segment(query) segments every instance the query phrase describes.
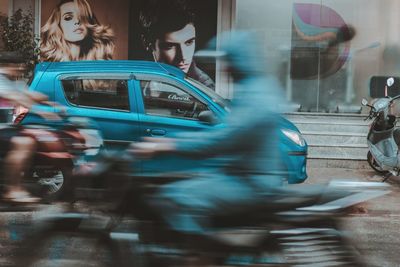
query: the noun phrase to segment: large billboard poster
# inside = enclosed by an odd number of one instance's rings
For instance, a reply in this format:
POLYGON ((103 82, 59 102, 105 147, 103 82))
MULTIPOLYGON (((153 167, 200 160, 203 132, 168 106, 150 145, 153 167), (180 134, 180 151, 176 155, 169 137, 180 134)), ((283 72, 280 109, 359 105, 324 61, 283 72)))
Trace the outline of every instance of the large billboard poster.
POLYGON ((132 59, 156 61, 172 65, 180 69, 190 77, 201 82, 210 88, 214 88, 215 72, 215 64, 202 65, 193 59, 195 51, 204 48, 210 39, 217 34, 217 18, 218 0, 112 0, 41 0, 41 10, 40 53, 42 61, 106 60, 115 59, 132 59))
POLYGON ((58 0, 41 0, 41 29, 40 33, 41 43, 40 48, 42 61, 94 60, 107 59, 127 59, 128 51, 128 37, 127 37, 129 18, 129 1, 125 0, 58 0))
POLYGON ((201 82, 210 88, 214 88, 215 72, 215 66, 206 65, 202 65, 193 58, 195 51, 204 48, 212 37, 216 36, 217 26, 217 0, 133 0, 131 7, 131 24, 129 54, 129 59, 143 59, 161 62, 176 66, 186 73, 190 77, 201 82))

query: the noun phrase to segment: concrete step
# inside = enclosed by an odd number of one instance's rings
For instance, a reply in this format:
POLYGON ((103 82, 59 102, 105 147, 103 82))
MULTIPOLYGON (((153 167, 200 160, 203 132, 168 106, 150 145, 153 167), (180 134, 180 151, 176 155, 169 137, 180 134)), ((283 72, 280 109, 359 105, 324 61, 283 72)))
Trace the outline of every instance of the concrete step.
POLYGON ((321 146, 314 145, 310 144, 308 152, 308 158, 317 159, 333 159, 356 160, 365 160, 368 152, 368 148, 367 145, 343 145, 337 146, 339 145, 327 146, 329 145, 321 146))
POLYGON ((290 120, 299 119, 314 120, 323 119, 321 120, 340 121, 359 121, 363 122, 365 118, 368 115, 364 114, 350 114, 328 113, 319 113, 301 112, 298 112, 294 113, 285 113, 284 116, 290 120))
POLYGON ((289 113, 284 116, 295 124, 301 132, 327 132, 331 133, 340 132, 348 133, 361 134, 362 133, 366 135, 369 129, 370 121, 364 121, 365 115, 355 114, 332 114, 310 113, 289 113))
POLYGON ((359 126, 363 126, 368 127, 370 124, 370 122, 367 122, 355 120, 331 120, 328 118, 324 119, 312 120, 302 119, 296 118, 298 119, 289 120, 295 124, 299 123, 300 124, 326 124, 335 125, 354 126, 352 125, 359 126))
POLYGON ((366 145, 367 135, 366 133, 362 133, 340 132, 315 132, 303 131, 302 134, 306 140, 308 144, 313 145, 317 145, 321 146, 326 145, 339 145, 337 144, 348 145, 355 144, 362 145, 366 145))
POLYGON ((358 134, 362 134, 366 135, 367 134, 369 129, 367 125, 342 124, 336 124, 327 122, 321 123, 298 122, 297 122, 294 122, 294 123, 302 133, 305 132, 329 132, 333 134, 336 132, 346 132, 358 134))
POLYGON ((294 123, 300 123, 321 124, 325 124, 330 123, 328 124, 343 125, 360 125, 367 126, 372 122, 370 121, 365 121, 362 119, 354 119, 336 118, 334 119, 330 117, 320 118, 309 118, 311 119, 300 117, 296 117, 294 118, 290 118, 289 120, 294 123))
POLYGON ((372 168, 371 168, 366 160, 358 160, 336 159, 308 159, 307 166, 307 168, 334 168, 355 169, 359 170, 363 169, 368 170, 372 170, 372 168))
POLYGON ((297 126, 302 133, 309 146, 308 155, 309 162, 308 166, 315 167, 331 167, 357 169, 369 169, 370 167, 366 161, 366 157, 368 150, 366 138, 369 128, 370 121, 364 121, 366 114, 345 114, 331 113, 327 114, 315 113, 290 113, 285 116, 297 126))

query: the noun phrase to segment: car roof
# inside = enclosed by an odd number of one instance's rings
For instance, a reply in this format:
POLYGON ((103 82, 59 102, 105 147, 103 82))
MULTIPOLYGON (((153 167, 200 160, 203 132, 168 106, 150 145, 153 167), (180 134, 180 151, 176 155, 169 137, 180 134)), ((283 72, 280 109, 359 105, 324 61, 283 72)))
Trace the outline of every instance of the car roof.
POLYGON ((104 72, 110 71, 113 72, 124 71, 137 72, 156 73, 167 74, 175 76, 182 79, 185 77, 185 73, 179 69, 173 66, 161 63, 149 61, 131 60, 99 60, 95 61, 79 61, 57 62, 45 62, 39 63, 36 67, 36 71, 41 72, 41 71, 52 72, 104 72))

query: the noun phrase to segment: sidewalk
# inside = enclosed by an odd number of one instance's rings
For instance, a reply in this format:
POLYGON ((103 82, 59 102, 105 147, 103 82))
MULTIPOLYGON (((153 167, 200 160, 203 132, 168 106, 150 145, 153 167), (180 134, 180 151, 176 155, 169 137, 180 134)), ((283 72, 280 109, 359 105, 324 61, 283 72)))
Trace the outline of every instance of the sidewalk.
MULTIPOLYGON (((350 237, 360 253, 369 267, 387 267, 400 266, 400 202, 400 177, 392 177, 388 179, 387 183, 392 185, 390 194, 374 199, 368 202, 360 205, 363 212, 351 214, 345 217, 343 226, 348 232, 350 237)), ((355 169, 333 168, 308 168, 309 179, 305 182, 309 184, 326 183, 332 180, 353 180, 375 182, 381 182, 383 177, 372 170, 364 169, 359 170, 355 169)))
MULTIPOLYGON (((308 177, 305 183, 313 184, 316 183, 326 183, 333 179, 342 180, 361 180, 375 182, 380 182, 383 180, 383 176, 372 169, 364 168, 360 169, 340 168, 326 168, 308 167, 307 169, 308 177)), ((400 188, 400 176, 392 176, 385 182, 387 183, 400 188)))

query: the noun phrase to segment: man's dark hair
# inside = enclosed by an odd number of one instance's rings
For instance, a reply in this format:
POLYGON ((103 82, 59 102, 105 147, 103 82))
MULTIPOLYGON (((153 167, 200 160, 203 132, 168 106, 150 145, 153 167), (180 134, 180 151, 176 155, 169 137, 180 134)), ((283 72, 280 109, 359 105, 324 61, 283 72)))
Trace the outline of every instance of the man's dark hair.
POLYGON ((146 0, 140 11, 139 18, 139 23, 141 30, 142 40, 146 48, 154 44, 155 40, 159 38, 166 33, 177 31, 185 27, 186 25, 195 23, 195 17, 194 13, 188 4, 188 0, 146 0))

